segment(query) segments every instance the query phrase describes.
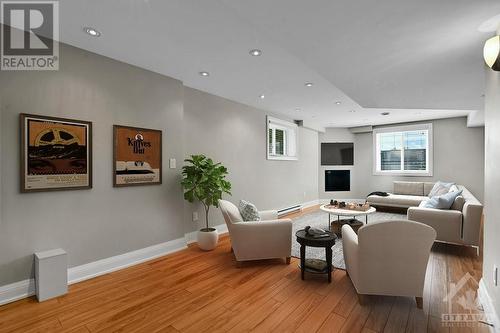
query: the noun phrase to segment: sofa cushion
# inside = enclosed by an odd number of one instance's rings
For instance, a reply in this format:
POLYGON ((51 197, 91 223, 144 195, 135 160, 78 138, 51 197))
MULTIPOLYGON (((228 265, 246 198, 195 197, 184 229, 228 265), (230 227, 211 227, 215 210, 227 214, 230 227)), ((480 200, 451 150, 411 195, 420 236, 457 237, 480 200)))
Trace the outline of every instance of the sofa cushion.
POLYGON ((424 182, 424 191, 423 195, 426 196, 428 196, 435 184, 436 183, 430 182, 424 182))
POLYGON ((448 183, 440 181, 436 182, 434 186, 428 195, 431 198, 437 196, 439 196, 445 194, 449 192, 451 186, 455 185, 455 184, 451 182, 449 183, 448 183))
POLYGON ((394 187, 394 194, 405 195, 423 196, 424 192, 424 184, 421 182, 412 182, 398 181, 394 181, 393 185, 394 187))
POLYGON ((461 212, 463 209, 465 202, 465 198, 461 195, 460 195, 456 197, 450 209, 452 210, 456 210, 461 212))
POLYGON ((239 210, 242 217, 244 221, 260 221, 260 217, 259 212, 256 207, 256 206, 249 202, 244 200, 240 200, 239 205, 239 210))
POLYGON ((370 196, 367 198, 367 202, 374 205, 386 206, 401 207, 415 207, 419 205, 422 201, 429 198, 423 196, 405 195, 394 194, 390 194, 386 197, 376 196, 370 196))

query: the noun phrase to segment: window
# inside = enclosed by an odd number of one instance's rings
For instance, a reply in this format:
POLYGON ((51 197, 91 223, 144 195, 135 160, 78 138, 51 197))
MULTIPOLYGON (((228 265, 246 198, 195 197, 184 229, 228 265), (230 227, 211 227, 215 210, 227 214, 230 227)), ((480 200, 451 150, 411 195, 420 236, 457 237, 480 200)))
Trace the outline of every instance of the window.
POLYGON ((387 174, 394 175, 421 176, 432 176, 432 124, 421 124, 416 125, 375 129, 373 133, 374 147, 374 174, 381 175, 387 174))
POLYGON ((298 126, 294 123, 267 116, 267 159, 278 160, 298 160, 297 151, 297 136, 298 126))

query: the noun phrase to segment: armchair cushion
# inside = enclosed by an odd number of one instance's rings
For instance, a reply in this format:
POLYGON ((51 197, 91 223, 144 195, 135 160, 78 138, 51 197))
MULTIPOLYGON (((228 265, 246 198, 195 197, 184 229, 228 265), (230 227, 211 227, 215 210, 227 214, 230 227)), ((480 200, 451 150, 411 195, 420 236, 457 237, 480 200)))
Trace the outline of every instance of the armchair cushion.
POLYGON ((244 221, 258 221, 261 219, 258 211, 255 205, 249 202, 244 200, 240 200, 239 205, 239 210, 242 217, 244 221))
POLYGON ((235 205, 228 201, 223 200, 219 200, 219 206, 225 219, 226 223, 236 223, 244 221, 238 209, 235 205))

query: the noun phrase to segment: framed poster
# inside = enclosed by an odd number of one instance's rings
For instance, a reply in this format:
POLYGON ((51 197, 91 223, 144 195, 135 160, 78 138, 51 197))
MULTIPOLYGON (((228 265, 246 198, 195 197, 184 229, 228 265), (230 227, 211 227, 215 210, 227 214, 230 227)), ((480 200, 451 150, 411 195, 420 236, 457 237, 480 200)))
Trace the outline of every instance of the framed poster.
POLYGON ((21 192, 31 192, 61 190, 92 189, 92 122, 27 114, 20 114, 21 130, 21 192))
POLYGON ((158 130, 124 126, 114 125, 114 136, 113 183, 115 187, 145 185, 153 185, 162 183, 162 131, 158 130))

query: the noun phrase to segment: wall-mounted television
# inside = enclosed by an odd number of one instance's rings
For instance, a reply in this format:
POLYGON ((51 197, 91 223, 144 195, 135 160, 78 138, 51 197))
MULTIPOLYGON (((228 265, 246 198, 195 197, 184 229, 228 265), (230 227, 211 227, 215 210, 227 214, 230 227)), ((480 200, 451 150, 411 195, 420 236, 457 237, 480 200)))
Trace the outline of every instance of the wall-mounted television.
POLYGON ((349 165, 354 165, 354 143, 321 143, 321 165, 326 165, 330 166, 335 165, 340 165, 344 166, 349 165))

